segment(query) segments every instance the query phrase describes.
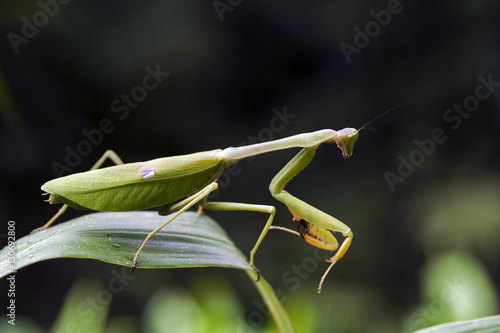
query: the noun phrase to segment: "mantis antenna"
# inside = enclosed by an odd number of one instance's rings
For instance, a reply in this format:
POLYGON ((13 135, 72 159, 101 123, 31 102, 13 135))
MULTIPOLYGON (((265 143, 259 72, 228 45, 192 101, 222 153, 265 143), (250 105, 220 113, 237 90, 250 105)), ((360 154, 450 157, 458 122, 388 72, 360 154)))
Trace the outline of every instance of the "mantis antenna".
POLYGON ((390 112, 406 104, 420 99, 421 98, 415 98, 408 100, 388 110, 377 116, 365 124, 360 128, 356 131, 356 133, 358 132, 376 120, 390 112))

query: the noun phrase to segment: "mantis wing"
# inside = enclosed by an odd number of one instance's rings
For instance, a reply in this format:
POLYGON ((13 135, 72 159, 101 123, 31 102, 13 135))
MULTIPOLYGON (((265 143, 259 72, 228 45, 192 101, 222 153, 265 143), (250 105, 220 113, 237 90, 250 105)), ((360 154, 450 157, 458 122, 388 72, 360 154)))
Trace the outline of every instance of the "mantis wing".
POLYGON ((197 153, 157 159, 144 162, 140 162, 121 165, 74 174, 52 180, 42 185, 42 190, 50 194, 49 203, 65 203, 72 207, 79 209, 88 209, 100 211, 130 211, 141 210, 160 206, 174 202, 198 191, 205 186, 216 180, 224 169, 226 160, 219 154, 221 149, 197 153))

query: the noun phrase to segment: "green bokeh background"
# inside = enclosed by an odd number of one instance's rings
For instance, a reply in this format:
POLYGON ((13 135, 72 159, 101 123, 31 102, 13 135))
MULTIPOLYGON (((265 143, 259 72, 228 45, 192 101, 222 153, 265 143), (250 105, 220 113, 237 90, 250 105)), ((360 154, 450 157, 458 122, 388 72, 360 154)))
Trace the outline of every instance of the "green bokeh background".
MULTIPOLYGON (((447 321, 491 315, 499 312, 500 254, 500 86, 459 124, 443 119, 448 109, 473 99, 480 76, 500 82, 500 5, 494 0, 449 1, 400 1, 401 11, 347 62, 339 45, 343 42, 353 45, 357 27, 363 29, 375 20, 372 11, 386 10, 390 1, 367 1, 343 2, 233 1, 232 10, 219 15, 212 1, 67 2, 15 52, 8 37, 11 32, 20 35, 25 19, 31 22, 43 8, 35 0, 0 3, 0 163, 1 185, 0 215, 4 234, 8 220, 15 220, 18 238, 46 222, 57 210, 42 201, 40 185, 56 176, 52 163, 65 163, 68 147, 76 149, 86 138, 82 132, 97 129, 103 118, 110 118, 114 127, 73 169, 77 172, 89 169, 106 149, 113 149, 127 162, 232 146, 322 129, 360 126, 379 114, 409 99, 420 98, 379 119, 361 132, 352 158, 345 161, 333 144, 320 147, 313 162, 287 188, 290 192, 348 224, 354 232, 354 241, 346 256, 331 270, 321 295, 316 295, 317 284, 327 265, 314 260, 314 249, 300 239, 286 233, 270 232, 256 255, 256 263, 271 284, 282 292, 281 298, 299 332, 389 332, 410 331, 447 321), (143 83, 147 65, 171 73, 122 119, 112 109, 112 103, 143 83), (414 140, 428 142, 434 130, 441 128, 446 138, 428 154, 420 153, 414 140), (398 174, 398 168, 407 172, 403 182, 388 185, 386 172, 398 174), (417 165, 406 171, 398 165, 411 157, 417 165), (288 112, 287 125, 275 120, 277 112, 288 112)), ((210 322, 234 320, 229 332, 244 324, 257 331, 266 329, 258 295, 244 272, 219 269, 182 269, 174 270, 137 270, 135 279, 112 300, 108 322, 154 332, 154 318, 167 320, 156 312, 161 308, 168 314, 176 303, 184 315, 171 317, 182 321, 202 317, 210 322)), ((40 263, 19 271, 15 282, 18 321, 45 330, 52 326, 73 283, 82 277, 106 287, 115 267, 101 262, 67 259, 40 263)), ((276 225, 294 227, 287 209, 270 197, 267 184, 295 152, 285 151, 258 157, 241 165, 241 172, 225 179, 217 200, 277 205, 276 225)), ((264 214, 237 212, 210 212, 245 254, 252 248, 267 218, 264 214)), ((6 280, 0 282, 0 295, 6 304, 6 280)), ((63 219, 79 216, 83 212, 71 211, 63 219)))

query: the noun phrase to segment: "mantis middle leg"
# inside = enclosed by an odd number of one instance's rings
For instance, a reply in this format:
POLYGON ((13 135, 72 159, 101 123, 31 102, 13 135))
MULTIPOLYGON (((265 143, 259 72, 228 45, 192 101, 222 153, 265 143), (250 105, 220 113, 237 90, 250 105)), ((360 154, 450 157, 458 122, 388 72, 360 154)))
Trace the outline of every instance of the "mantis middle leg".
POLYGON ((210 202, 199 205, 204 209, 216 211, 251 211, 267 213, 269 214, 268 220, 256 243, 253 248, 250 252, 250 264, 259 275, 260 278, 260 273, 254 264, 254 257, 257 250, 267 233, 270 228, 274 218, 276 212, 275 207, 266 205, 250 204, 243 203, 223 202, 210 202))

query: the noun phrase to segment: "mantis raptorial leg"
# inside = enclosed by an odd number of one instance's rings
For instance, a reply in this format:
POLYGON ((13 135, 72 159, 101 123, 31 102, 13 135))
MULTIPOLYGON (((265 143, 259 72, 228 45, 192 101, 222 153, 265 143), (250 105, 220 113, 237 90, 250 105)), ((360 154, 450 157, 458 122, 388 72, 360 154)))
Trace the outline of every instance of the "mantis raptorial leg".
POLYGON ((333 265, 344 256, 352 241, 353 235, 349 227, 337 219, 325 213, 297 198, 284 190, 285 185, 302 170, 308 165, 314 156, 317 147, 305 148, 294 157, 273 179, 270 186, 270 190, 273 197, 285 204, 290 210, 296 221, 301 222, 302 228, 299 228, 299 234, 309 243, 317 247, 333 251, 337 249, 338 245, 336 240, 329 231, 340 232, 346 238, 334 256, 326 260, 331 264, 321 281, 317 292, 321 293, 322 284, 326 275, 333 265))

